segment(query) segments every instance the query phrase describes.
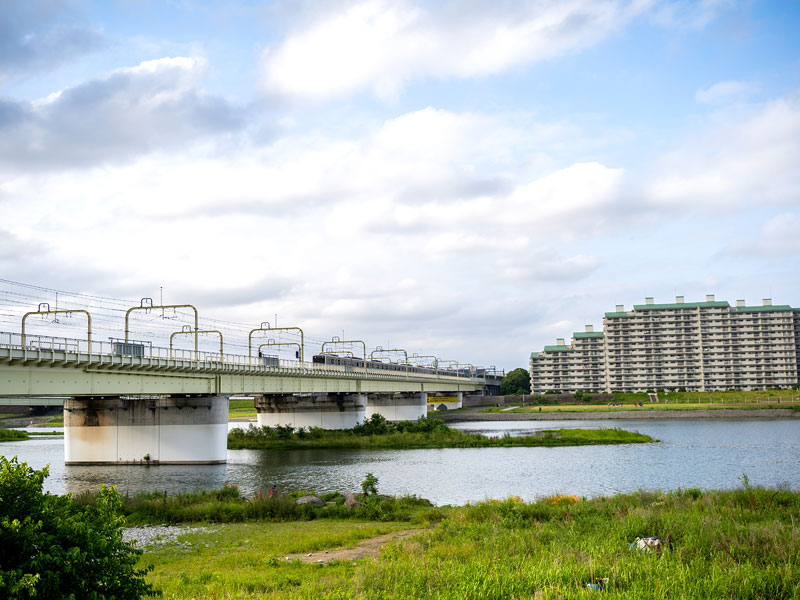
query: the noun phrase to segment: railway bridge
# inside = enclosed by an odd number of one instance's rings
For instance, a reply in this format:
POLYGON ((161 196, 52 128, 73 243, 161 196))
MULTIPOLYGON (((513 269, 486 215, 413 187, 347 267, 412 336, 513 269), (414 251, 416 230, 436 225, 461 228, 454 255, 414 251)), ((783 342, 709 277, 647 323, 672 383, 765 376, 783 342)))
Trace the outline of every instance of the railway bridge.
POLYGON ((223 353, 221 333, 219 353, 197 351, 197 326, 181 332, 195 335, 195 350, 180 350, 130 342, 127 335, 107 342, 91 339, 91 322, 85 339, 25 334, 24 320, 21 332, 0 332, 0 398, 63 398, 66 464, 208 464, 226 462, 228 407, 230 396, 253 397, 259 425, 290 425, 297 427, 348 428, 378 412, 390 420, 414 420, 427 413, 428 396, 460 400, 464 392, 480 392, 486 384, 486 374, 473 369, 439 369, 438 361, 429 368, 409 367, 409 358, 389 368, 365 358, 329 364, 303 361, 302 342, 295 362, 269 357, 223 353))

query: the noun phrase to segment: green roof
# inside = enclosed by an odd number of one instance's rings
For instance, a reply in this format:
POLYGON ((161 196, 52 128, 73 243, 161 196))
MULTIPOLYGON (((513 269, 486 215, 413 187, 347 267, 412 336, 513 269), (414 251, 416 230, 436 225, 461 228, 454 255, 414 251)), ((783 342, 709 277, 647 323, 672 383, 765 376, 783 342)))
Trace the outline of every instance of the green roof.
POLYGON ((605 334, 602 332, 575 332, 573 335, 574 338, 602 338, 605 334))
POLYGON ((531 352, 530 357, 530 358, 535 359, 533 358, 538 358, 538 354, 535 352, 531 352))
POLYGON ((553 345, 549 346, 545 346, 544 349, 545 352, 561 352, 568 351, 568 346, 564 345, 553 345))
POLYGON ((608 318, 625 317, 630 317, 634 315, 630 315, 626 312, 606 312, 604 316, 608 318))
POLYGON ((763 306, 737 307, 737 312, 757 312, 780 311, 788 311, 797 310, 788 305, 769 305, 767 306, 763 306))
POLYGON ((723 307, 730 307, 730 304, 726 301, 709 301, 705 302, 692 302, 680 303, 658 304, 654 304, 634 305, 634 310, 648 310, 669 309, 692 308, 723 307))

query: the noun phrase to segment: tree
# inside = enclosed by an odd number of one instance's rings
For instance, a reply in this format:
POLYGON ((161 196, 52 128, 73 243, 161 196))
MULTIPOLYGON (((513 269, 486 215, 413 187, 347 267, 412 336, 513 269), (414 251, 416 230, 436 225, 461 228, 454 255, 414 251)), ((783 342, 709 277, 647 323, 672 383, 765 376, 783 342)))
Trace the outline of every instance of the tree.
POLYGON ((530 374, 526 369, 518 368, 507 373, 501 382, 500 391, 500 395, 518 395, 531 393, 530 380, 530 374))
POLYGON ((48 473, 48 467, 38 471, 12 457, 10 461, 0 455, 0 597, 13 599, 32 598, 136 599, 155 593, 153 587, 144 580, 149 569, 136 569, 136 563, 141 551, 122 540, 122 526, 124 519, 119 514, 121 499, 115 488, 102 488, 94 505, 79 506, 70 495, 60 496, 43 493, 42 484, 48 473))

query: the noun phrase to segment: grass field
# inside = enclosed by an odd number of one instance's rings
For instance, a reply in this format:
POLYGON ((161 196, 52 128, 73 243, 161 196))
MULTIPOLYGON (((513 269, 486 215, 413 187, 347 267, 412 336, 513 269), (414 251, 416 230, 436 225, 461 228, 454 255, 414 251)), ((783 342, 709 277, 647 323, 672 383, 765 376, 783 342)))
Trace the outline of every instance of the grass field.
MULTIPOLYGON (((779 398, 782 402, 790 400, 800 402, 800 390, 776 390, 752 391, 723 391, 701 392, 658 392, 658 397, 661 402, 677 404, 689 404, 696 403, 707 404, 722 403, 745 404, 776 402, 779 398)), ((650 403, 647 393, 626 393, 614 392, 614 401, 625 403, 650 403)))
POLYGON ((774 402, 738 404, 729 402, 721 403, 714 403, 710 402, 689 404, 685 403, 649 403, 639 406, 632 404, 613 405, 609 406, 605 405, 581 404, 538 405, 491 407, 480 411, 486 413, 532 413, 545 412, 549 413, 570 412, 608 412, 631 411, 652 412, 732 409, 747 410, 771 408, 778 408, 800 410, 800 402, 783 401, 779 404, 774 402))
POLYGON ((736 391, 694 392, 663 392, 658 394, 659 400, 671 403, 716 403, 755 404, 774 402, 780 399, 782 403, 786 401, 800 402, 800 390, 767 390, 765 391, 736 391))
POLYGON ((63 412, 53 416, 46 422, 42 424, 42 426, 51 427, 63 427, 64 423, 63 412))
POLYGON ((181 537, 182 546, 171 545, 145 556, 140 563, 156 566, 149 580, 162 590, 164 598, 208 598, 231 599, 306 597, 324 600, 328 598, 355 597, 350 591, 357 567, 353 562, 342 562, 321 566, 285 561, 284 556, 290 553, 305 553, 355 544, 359 541, 408 527, 407 523, 355 523, 347 521, 314 521, 297 523, 244 523, 212 526, 209 531, 192 533, 181 537))
POLYGON ((254 402, 251 398, 247 400, 229 400, 229 419, 242 418, 255 418, 257 414, 254 406, 254 402))
POLYGON ((435 599, 439 600, 518 599, 581 599, 599 597, 611 599, 674 598, 791 599, 800 597, 800 493, 749 487, 729 491, 680 490, 673 492, 644 492, 587 500, 569 496, 545 498, 529 503, 513 498, 459 507, 429 508, 412 522, 361 522, 329 520, 306 522, 214 524, 206 531, 184 535, 177 544, 143 555, 141 564, 155 567, 149 579, 163 590, 164 598, 182 598, 435 599), (363 539, 410 527, 425 529, 421 534, 385 545, 378 557, 320 565, 284 560, 287 553, 314 553, 354 544, 363 539), (629 547, 637 537, 658 536, 665 544, 664 554, 646 553, 629 547), (586 588, 599 582, 602 592, 586 588))
POLYGON ((796 390, 768 390, 753 392, 736 391, 722 392, 660 392, 658 396, 659 402, 651 402, 647 393, 625 393, 615 392, 612 399, 585 401, 556 401, 554 397, 528 396, 523 408, 521 396, 517 409, 510 405, 485 408, 484 413, 512 412, 611 412, 623 410, 647 411, 694 410, 775 408, 788 408, 800 410, 800 393, 796 390))

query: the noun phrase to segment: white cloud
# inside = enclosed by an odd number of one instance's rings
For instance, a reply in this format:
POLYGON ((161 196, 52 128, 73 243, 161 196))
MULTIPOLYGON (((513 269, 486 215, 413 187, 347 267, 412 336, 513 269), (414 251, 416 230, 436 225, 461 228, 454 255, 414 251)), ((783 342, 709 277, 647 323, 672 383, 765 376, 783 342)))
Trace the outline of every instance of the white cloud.
POLYGON ((653 21, 658 25, 674 29, 701 30, 717 18, 722 13, 736 4, 735 0, 667 0, 656 5, 653 16, 653 21))
POLYGON ((800 213, 796 212, 778 214, 766 220, 761 226, 755 235, 743 240, 737 239, 726 249, 726 253, 735 257, 766 258, 779 261, 792 260, 796 262, 800 256, 800 213))
POLYGON ((497 216, 503 222, 538 226, 539 230, 550 227, 567 230, 573 227, 576 235, 584 235, 598 229, 605 229, 610 217, 622 217, 622 209, 618 206, 622 197, 623 170, 610 168, 598 163, 578 163, 517 187, 509 198, 509 206, 497 216))
POLYGON ((501 270, 502 278, 509 282, 519 283, 526 281, 543 281, 566 282, 575 281, 585 278, 597 269, 600 264, 599 257, 581 254, 565 257, 552 249, 542 249, 531 253, 517 253, 510 259, 501 261, 501 265, 507 263, 501 270))
POLYGON ((800 192, 800 170, 796 169, 800 161, 800 94, 795 93, 766 103, 748 114, 721 115, 722 122, 700 132, 685 145, 669 153, 656 165, 649 182, 644 185, 643 193, 648 200, 664 206, 690 206, 694 208, 715 207, 735 211, 747 206, 774 204, 796 203, 800 192))
POLYGON ((213 135, 219 138, 238 130, 243 126, 242 116, 223 99, 203 92, 198 82, 205 69, 205 60, 197 58, 176 57, 145 61, 135 67, 117 69, 109 74, 51 94, 34 102, 28 102, 0 99, 0 163, 8 170, 93 166, 127 160, 148 152, 167 150, 185 142, 201 140, 213 135))
POLYGON ((794 213, 783 213, 775 216, 766 221, 761 230, 762 234, 762 239, 764 243, 786 254, 800 254, 800 213, 796 212, 794 213))
POLYGON ((481 235, 480 232, 466 233, 462 231, 450 231, 445 233, 437 233, 432 235, 425 245, 425 250, 435 256, 452 254, 463 256, 474 253, 490 253, 496 251, 504 253, 516 253, 528 246, 529 240, 523 236, 511 236, 499 238, 491 235, 481 235))
MULTIPOLYGON (((127 294, 150 295, 163 284, 177 301, 196 301, 208 310, 225 305, 225 319, 251 322, 271 319, 274 312, 322 337, 345 330, 376 344, 411 338, 422 345, 410 349, 458 354, 466 342, 485 353, 485 362, 498 360, 491 344, 499 330, 518 329, 513 348, 530 344, 516 325, 555 321, 567 308, 558 301, 576 285, 593 285, 605 278, 604 267, 628 250, 641 259, 630 277, 652 268, 654 248, 625 240, 633 223, 660 210, 659 230, 675 226, 662 204, 709 208, 708 202, 688 204, 687 194, 697 194, 704 168, 719 161, 725 166, 751 152, 773 154, 773 144, 790 152, 796 147, 796 99, 789 97, 769 103, 739 123, 726 122, 705 132, 702 143, 674 151, 657 169, 656 184, 663 184, 665 171, 685 178, 683 196, 648 196, 629 171, 594 161, 568 163, 531 175, 527 158, 545 153, 561 130, 514 115, 485 115, 428 108, 391 118, 356 137, 338 137, 291 131, 267 146, 242 145, 220 153, 215 146, 148 153, 99 168, 43 173, 20 172, 0 182, 3 215, 0 260, 7 273, 39 273, 66 288, 125 289, 127 294), (9 254, 14 248, 38 248, 36 253, 9 254), (472 324, 469 333, 462 333, 464 321, 472 324), (610 256, 605 243, 615 246, 610 256)), ((751 164, 752 173, 728 165, 729 177, 748 178, 754 188, 773 175, 778 200, 786 202, 787 167, 766 161, 751 164)), ((798 225, 794 216, 785 227, 779 219, 765 231, 791 251, 789 232, 798 225)), ((160 69, 191 69, 188 63, 137 66, 134 79, 160 69)), ((587 318, 599 314, 596 308, 583 310, 587 318)), ((588 297, 580 301, 587 306, 599 300, 588 297)), ((167 96, 181 85, 166 85, 167 96)))
POLYGON ((745 98, 755 91, 757 86, 749 82, 737 81, 723 81, 714 84, 707 88, 696 91, 695 99, 699 102, 705 104, 722 104, 739 100, 745 98))
POLYGON ((367 90, 384 99, 394 98, 409 81, 429 78, 469 78, 499 73, 515 67, 553 58, 597 42, 619 30, 648 3, 644 2, 562 0, 505 6, 501 11, 495 5, 452 3, 437 7, 415 4, 409 1, 368 0, 348 5, 341 10, 326 14, 299 31, 291 32, 281 44, 266 49, 262 57, 263 88, 266 94, 294 98, 322 99, 367 90))
MULTIPOLYGON (((74 273, 72 288, 100 287, 150 291, 162 284, 183 301, 195 300, 208 310, 225 303, 228 319, 263 320, 277 312, 311 330, 368 329, 380 344, 385 336, 408 336, 410 323, 426 322, 432 330, 445 332, 470 313, 487 339, 494 323, 505 323, 524 313, 524 302, 517 302, 513 315, 500 308, 512 302, 484 289, 485 284, 516 287, 521 282, 566 282, 587 276, 598 266, 598 258, 566 249, 563 256, 531 251, 532 235, 558 241, 576 223, 617 209, 612 200, 622 172, 595 163, 577 164, 532 180, 526 174, 529 129, 516 127, 513 118, 427 109, 396 117, 355 139, 291 134, 267 147, 247 147, 220 154, 196 150, 176 155, 160 151, 99 169, 19 175, 2 183, 7 232, 19 247, 39 247, 37 257, 19 255, 17 271, 74 273), (486 314, 469 306, 476 293, 485 296, 486 314), (80 264, 92 264, 91 272, 75 268, 80 264), (502 274, 519 276, 516 282, 502 274)), ((421 338, 449 347, 432 334, 421 338)))

